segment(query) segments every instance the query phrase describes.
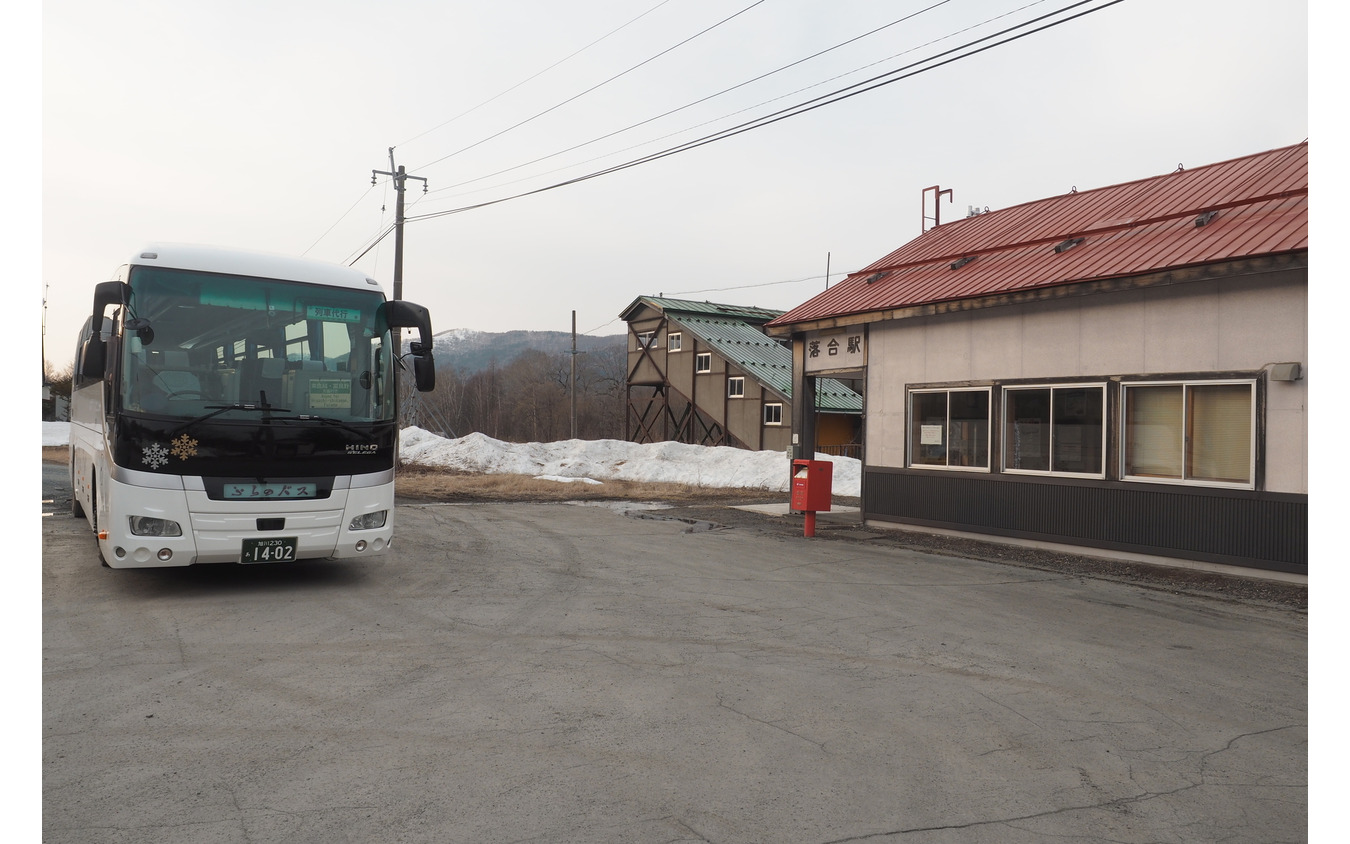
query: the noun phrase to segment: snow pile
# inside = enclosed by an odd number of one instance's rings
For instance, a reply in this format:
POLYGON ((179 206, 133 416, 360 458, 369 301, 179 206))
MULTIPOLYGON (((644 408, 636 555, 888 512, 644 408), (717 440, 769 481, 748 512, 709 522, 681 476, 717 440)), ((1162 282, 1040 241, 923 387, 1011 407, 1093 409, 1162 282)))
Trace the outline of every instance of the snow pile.
MULTIPOLYGON (((484 474, 516 474, 558 479, 623 480, 627 481, 681 483, 705 487, 761 489, 786 492, 790 489, 788 457, 781 451, 753 451, 730 447, 711 447, 669 442, 641 444, 615 440, 569 440, 550 443, 506 443, 478 433, 450 440, 413 426, 402 431, 400 458, 406 462, 484 474)), ((860 494, 861 464, 857 459, 817 455, 817 459, 833 461, 833 493, 857 498, 860 494)))
POLYGON ((43 421, 42 426, 43 447, 67 446, 70 442, 70 422, 53 422, 43 421))
MULTIPOLYGON (((783 492, 790 490, 788 457, 778 451, 752 451, 729 447, 709 447, 670 442, 639 444, 614 440, 568 440, 551 443, 506 443, 478 433, 450 440, 413 426, 401 432, 400 457, 404 462, 482 474, 519 474, 547 480, 594 484, 609 480, 679 483, 705 487, 762 489, 783 492)), ((816 459, 833 461, 833 492, 839 496, 859 497, 861 484, 861 463, 855 459, 817 454, 816 459)), ((60 446, 69 444, 69 422, 43 422, 43 446, 60 446)))

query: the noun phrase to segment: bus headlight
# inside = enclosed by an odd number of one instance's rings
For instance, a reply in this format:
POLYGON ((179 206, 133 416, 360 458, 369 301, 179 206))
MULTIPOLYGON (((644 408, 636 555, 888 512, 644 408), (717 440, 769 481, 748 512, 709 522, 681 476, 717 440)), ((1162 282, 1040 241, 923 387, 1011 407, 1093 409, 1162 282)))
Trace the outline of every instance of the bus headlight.
POLYGON ((352 519, 348 529, 352 531, 363 530, 370 530, 384 527, 387 516, 387 511, 381 510, 358 516, 352 519))
POLYGON ((158 537, 181 536, 182 532, 180 525, 174 521, 145 516, 129 516, 129 527, 132 534, 138 536, 154 536, 158 537))

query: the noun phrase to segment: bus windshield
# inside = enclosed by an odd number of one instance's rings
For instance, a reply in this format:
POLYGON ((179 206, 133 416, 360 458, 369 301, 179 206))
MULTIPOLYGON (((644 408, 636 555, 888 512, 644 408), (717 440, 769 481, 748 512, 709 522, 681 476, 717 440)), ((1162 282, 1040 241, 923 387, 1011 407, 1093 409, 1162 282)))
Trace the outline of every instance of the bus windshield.
POLYGON ((395 413, 389 329, 380 292, 156 267, 133 267, 128 281, 131 293, 123 318, 119 400, 120 410, 172 418, 195 419, 209 415, 220 420, 257 417, 258 409, 319 418, 344 424, 392 421, 395 413))

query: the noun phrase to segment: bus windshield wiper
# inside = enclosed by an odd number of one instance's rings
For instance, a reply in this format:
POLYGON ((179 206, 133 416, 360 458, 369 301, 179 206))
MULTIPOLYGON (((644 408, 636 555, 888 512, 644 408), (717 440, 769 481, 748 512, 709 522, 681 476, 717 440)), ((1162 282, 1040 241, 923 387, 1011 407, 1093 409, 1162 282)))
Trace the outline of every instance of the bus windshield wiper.
POLYGON ((189 427, 232 410, 268 412, 289 412, 288 408, 281 408, 266 404, 248 404, 237 403, 229 405, 211 406, 206 407, 210 412, 186 421, 172 429, 168 435, 173 436, 189 427))
POLYGON ((341 428, 370 440, 376 440, 375 435, 350 425, 342 420, 336 418, 316 415, 301 414, 296 416, 280 417, 272 417, 270 421, 280 421, 284 422, 291 421, 317 422, 341 428))

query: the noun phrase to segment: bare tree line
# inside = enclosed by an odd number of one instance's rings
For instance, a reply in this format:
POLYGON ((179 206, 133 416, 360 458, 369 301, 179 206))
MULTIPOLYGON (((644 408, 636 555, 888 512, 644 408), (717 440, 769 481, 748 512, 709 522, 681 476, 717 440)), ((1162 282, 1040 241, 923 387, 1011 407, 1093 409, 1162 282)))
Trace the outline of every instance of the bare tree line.
MULTIPOLYGON (((447 436, 462 436, 475 431, 508 442, 551 442, 571 438, 571 355, 525 350, 504 366, 493 364, 480 371, 462 374, 444 360, 437 360, 436 390, 415 396, 409 388, 410 378, 402 378, 403 425, 414 425, 447 436)), ((577 438, 590 439, 624 439, 626 348, 620 343, 576 354, 577 438)), ((61 370, 44 360, 44 377, 53 395, 70 396, 73 363, 61 370)), ((52 419, 53 402, 44 402, 43 419, 52 419)))
MULTIPOLYGON (((525 350, 504 366, 493 364, 480 371, 464 374, 442 360, 437 361, 436 390, 415 397, 404 395, 404 423, 458 438, 476 431, 507 442, 552 442, 571 438, 571 355, 525 350)), ((621 344, 576 354, 576 436, 580 439, 622 439, 624 435, 626 348, 621 344)))

